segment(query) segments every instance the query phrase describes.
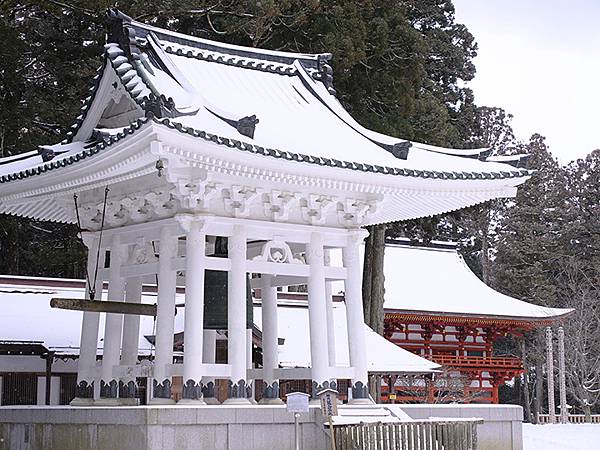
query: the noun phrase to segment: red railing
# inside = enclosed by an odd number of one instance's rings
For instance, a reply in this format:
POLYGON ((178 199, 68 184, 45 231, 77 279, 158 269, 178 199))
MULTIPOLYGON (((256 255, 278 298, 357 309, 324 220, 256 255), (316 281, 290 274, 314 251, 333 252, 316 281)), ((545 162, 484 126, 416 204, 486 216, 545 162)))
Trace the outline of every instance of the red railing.
POLYGON ((519 369, 523 368, 522 359, 511 357, 490 357, 468 356, 442 355, 425 355, 424 357, 444 366, 460 368, 464 367, 475 368, 496 368, 519 369))

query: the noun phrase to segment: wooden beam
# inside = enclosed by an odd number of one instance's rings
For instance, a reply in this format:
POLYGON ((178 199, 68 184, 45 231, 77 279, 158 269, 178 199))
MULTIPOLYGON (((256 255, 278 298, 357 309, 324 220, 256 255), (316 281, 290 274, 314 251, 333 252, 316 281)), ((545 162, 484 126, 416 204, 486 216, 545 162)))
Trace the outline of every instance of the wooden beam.
POLYGON ((156 305, 146 304, 118 302, 112 301, 95 301, 79 299, 63 298, 52 298, 49 305, 53 308, 70 310, 100 312, 139 315, 156 316, 156 305))

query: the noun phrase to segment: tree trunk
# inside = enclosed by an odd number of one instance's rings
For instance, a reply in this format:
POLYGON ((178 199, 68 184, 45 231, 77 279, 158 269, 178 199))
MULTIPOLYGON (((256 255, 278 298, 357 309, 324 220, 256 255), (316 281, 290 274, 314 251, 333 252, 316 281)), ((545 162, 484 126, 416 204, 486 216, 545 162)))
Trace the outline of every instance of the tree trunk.
POLYGON ((373 241, 374 227, 370 225, 367 229, 369 233, 365 243, 362 288, 364 321, 369 325, 370 319, 371 295, 372 278, 373 256, 373 241))
POLYGON ((486 204, 484 207, 485 215, 486 219, 483 225, 482 234, 482 278, 484 283, 489 285, 489 231, 490 225, 491 205, 486 204))
MULTIPOLYGON (((384 312, 383 308, 384 296, 384 275, 383 270, 384 264, 385 242, 385 236, 386 226, 383 224, 368 227, 369 232, 369 236, 366 242, 365 249, 363 276, 363 299, 365 323, 376 332, 383 335, 384 329, 384 312)), ((371 395, 376 402, 380 401, 381 388, 380 387, 381 380, 379 376, 369 376, 369 390, 371 395)))
POLYGON ((529 378, 528 363, 526 357, 526 352, 525 339, 521 343, 521 352, 523 364, 525 371, 523 374, 523 397, 524 419, 525 422, 533 423, 531 415, 531 408, 529 386, 529 378))
POLYGON ((543 413, 541 409, 543 402, 543 364, 541 358, 536 359, 535 374, 535 387, 534 410, 534 423, 539 424, 539 415, 543 413))
POLYGON ((0 248, 2 248, 2 259, 0 262, 0 267, 3 273, 16 275, 21 274, 19 262, 21 249, 19 245, 20 239, 20 221, 24 219, 7 216, 0 217, 1 222, 0 225, 0 248))
POLYGON ((529 382, 528 371, 526 370, 523 375, 523 397, 524 419, 525 422, 532 423, 531 405, 530 401, 529 382))
POLYGON ((385 237, 386 226, 383 224, 373 226, 372 259, 371 277, 370 318, 368 325, 377 333, 383 336, 384 328, 384 308, 383 310, 385 288, 384 284, 385 280, 384 273, 385 237))
POLYGON ((591 423, 591 406, 587 404, 583 404, 582 407, 585 417, 585 423, 591 423))

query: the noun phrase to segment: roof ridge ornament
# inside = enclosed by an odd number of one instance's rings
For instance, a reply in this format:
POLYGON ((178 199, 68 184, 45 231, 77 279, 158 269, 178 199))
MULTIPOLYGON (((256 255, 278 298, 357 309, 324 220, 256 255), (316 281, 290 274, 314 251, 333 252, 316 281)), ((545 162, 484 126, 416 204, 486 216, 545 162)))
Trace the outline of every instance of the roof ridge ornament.
POLYGON ((333 85, 333 73, 332 66, 328 63, 332 58, 332 53, 325 53, 317 55, 317 71, 312 74, 313 78, 322 81, 325 86, 330 94, 336 96, 336 91, 333 85))
POLYGON ((243 117, 237 121, 236 128, 239 133, 250 138, 254 138, 254 134, 256 126, 259 122, 259 120, 255 114, 243 117))
POLYGON ((255 114, 249 116, 245 116, 237 120, 231 119, 217 113, 211 109, 205 106, 205 109, 209 112, 237 130, 241 134, 252 139, 254 138, 254 134, 256 126, 259 122, 259 120, 255 114))
POLYGON ((402 142, 396 143, 389 147, 390 152, 397 158, 404 160, 407 160, 409 151, 412 146, 412 142, 408 141, 404 141, 402 142))
POLYGON ((49 147, 45 146, 42 146, 38 147, 38 154, 41 155, 42 159, 43 162, 47 162, 52 160, 56 155, 53 149, 49 147))
POLYGON ((169 117, 174 117, 173 111, 175 110, 175 104, 172 98, 168 98, 162 94, 158 96, 151 92, 148 96, 143 99, 143 103, 142 105, 145 112, 146 117, 154 117, 158 118, 169 117))
POLYGON ((128 58, 135 59, 139 59, 140 51, 137 44, 135 30, 130 25, 133 19, 115 8, 108 8, 106 13, 107 37, 107 43, 117 43, 125 53, 128 58))

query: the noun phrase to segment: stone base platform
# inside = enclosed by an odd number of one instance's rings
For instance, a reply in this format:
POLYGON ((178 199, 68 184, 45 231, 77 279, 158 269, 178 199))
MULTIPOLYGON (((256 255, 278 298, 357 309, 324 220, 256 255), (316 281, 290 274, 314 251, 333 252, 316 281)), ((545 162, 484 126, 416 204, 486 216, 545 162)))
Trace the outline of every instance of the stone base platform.
MULTIPOLYGON (((285 406, 264 405, 172 406, 155 406, 120 407, 24 406, 0 406, 0 450, 193 450, 271 450, 294 450, 294 418, 292 413, 288 413, 285 406)), ((301 450, 328 450, 328 438, 318 423, 321 418, 320 408, 311 408, 309 413, 299 415, 301 450)))
POLYGON ((464 419, 477 418, 483 419, 484 423, 478 426, 478 443, 477 450, 523 450, 522 424, 523 418, 523 408, 517 405, 455 404, 407 404, 397 405, 384 405, 392 410, 399 408, 411 418, 416 420, 432 418, 443 420, 460 418, 464 419))
MULTIPOLYGON (((294 415, 287 412, 285 405, 206 405, 200 406, 161 405, 132 407, 14 406, 0 406, 0 450, 203 450, 294 450, 294 415)), ((480 418, 485 422, 478 426, 478 450, 522 450, 522 408, 514 405, 361 405, 360 408, 386 408, 399 418, 405 414, 415 420, 433 418, 441 420, 453 418, 480 418)), ((330 450, 329 440, 323 429, 320 408, 311 406, 309 413, 299 415, 301 450, 330 450)), ((339 406, 343 409, 352 407, 339 406)))

